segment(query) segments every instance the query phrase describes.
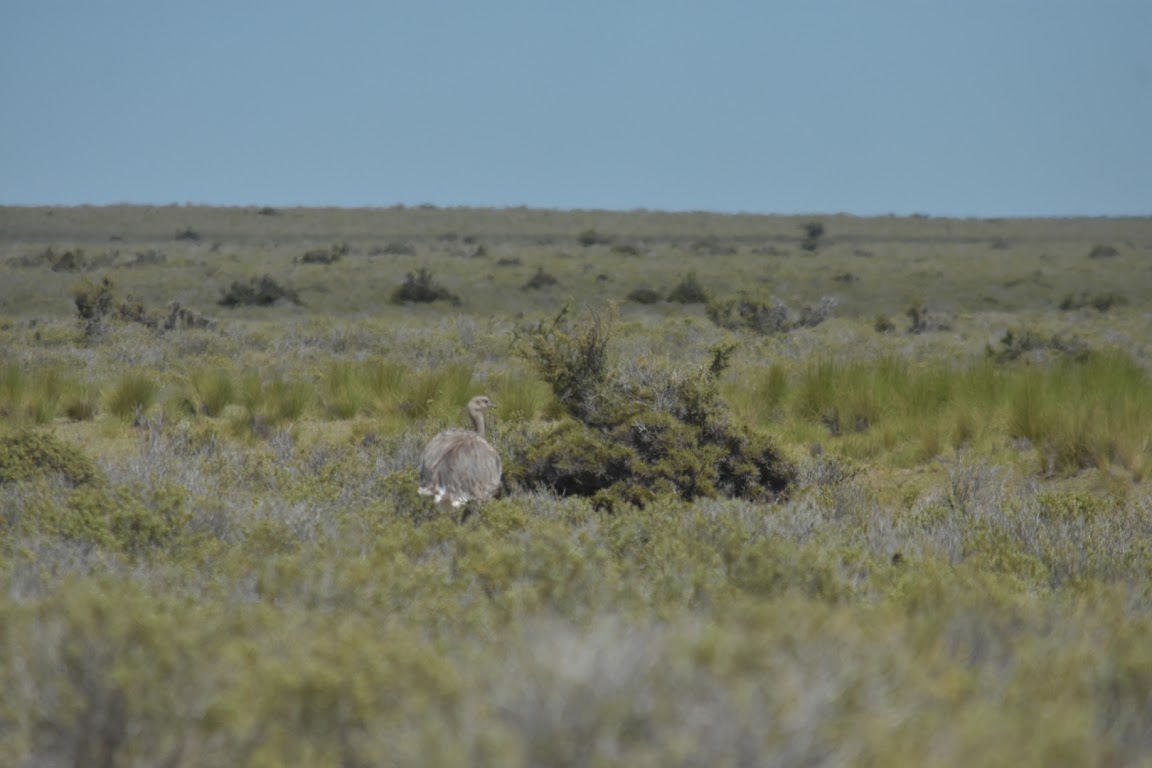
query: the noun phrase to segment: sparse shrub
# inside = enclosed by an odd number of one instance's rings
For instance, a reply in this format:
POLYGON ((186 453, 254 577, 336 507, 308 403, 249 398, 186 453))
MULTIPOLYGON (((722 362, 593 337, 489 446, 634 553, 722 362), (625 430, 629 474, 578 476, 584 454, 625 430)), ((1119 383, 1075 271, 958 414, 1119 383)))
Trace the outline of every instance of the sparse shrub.
POLYGON ((221 306, 227 307, 246 306, 270 306, 278 303, 289 302, 295 304, 301 303, 295 290, 280 284, 268 274, 252 278, 246 283, 234 281, 217 303, 221 306))
POLYGON ((105 277, 97 284, 86 278, 80 285, 73 289, 74 303, 86 336, 91 337, 97 336, 103 330, 105 321, 111 312, 115 302, 112 283, 109 278, 105 277))
POLYGON ((1115 247, 1108 245, 1095 245, 1088 254, 1089 259, 1113 258, 1119 255, 1119 251, 1115 247))
POLYGON ((266 216, 272 216, 279 215, 279 211, 275 208, 266 206, 260 208, 256 211, 257 215, 266 216))
POLYGON ((519 266, 523 263, 519 257, 502 257, 496 260, 496 266, 507 267, 514 267, 519 266))
POLYGON ((847 284, 851 284, 859 281, 859 277, 853 273, 845 271, 834 275, 832 279, 836 282, 847 284))
POLYGON ((986 355, 995 362, 1002 363, 1023 359, 1038 359, 1050 354, 1073 359, 1083 359, 1089 352, 1087 345, 1074 337, 1066 337, 1060 334, 1045 336, 1031 329, 1008 329, 1001 338, 998 347, 987 346, 986 355))
POLYGON ((437 301, 446 301, 454 305, 459 305, 462 300, 446 288, 436 283, 433 277, 433 273, 425 267, 421 267, 416 274, 408 273, 402 285, 395 289, 390 299, 393 304, 416 303, 429 303, 437 301))
POLYGON ((668 294, 666 301, 683 304, 707 303, 709 299, 708 294, 694 272, 689 272, 686 276, 682 277, 680 281, 668 294))
POLYGON ((930 311, 926 302, 922 299, 917 299, 906 309, 905 314, 909 319, 908 333, 913 334, 950 330, 951 324, 948 318, 943 314, 930 311))
POLYGON ((1080 294, 1069 294, 1059 303, 1059 308, 1064 311, 1070 311, 1090 307, 1100 312, 1106 312, 1115 307, 1125 306, 1129 303, 1127 298, 1123 295, 1115 292, 1102 292, 1092 295, 1083 290, 1080 294))
POLYGON ((774 296, 766 300, 743 294, 738 299, 714 300, 709 302, 706 311, 710 320, 722 327, 734 330, 746 329, 765 334, 785 333, 796 329, 817 326, 830 316, 837 301, 831 297, 825 297, 816 305, 804 305, 794 311, 774 296))
POLYGON ((873 328, 879 333, 890 333, 896 330, 895 324, 887 314, 879 314, 875 317, 873 328))
POLYGON ((657 291, 653 289, 645 287, 641 287, 635 289, 628 293, 626 299, 631 302, 642 304, 652 304, 660 302, 662 298, 661 294, 657 291))
POLYGON ((542 320, 534 327, 519 330, 514 341, 517 351, 541 376, 551 389, 557 399, 569 413, 582 420, 587 419, 592 412, 596 395, 610 380, 607 351, 615 315, 613 311, 599 312, 589 308, 586 321, 579 328, 572 328, 568 320, 569 306, 565 305, 557 315, 549 321, 542 320))
POLYGON ((558 281, 554 276, 544 270, 543 267, 538 267, 536 273, 521 287, 525 290, 538 290, 556 285, 558 281))
POLYGON ((0 484, 26 481, 41 477, 58 476, 71 486, 77 486, 99 482, 101 477, 94 463, 78 448, 60 440, 50 433, 25 430, 0 438, 0 484))
POLYGON ((178 241, 191 241, 196 242, 201 240, 201 237, 199 233, 190 227, 185 227, 184 229, 180 230, 175 234, 174 239, 178 241))

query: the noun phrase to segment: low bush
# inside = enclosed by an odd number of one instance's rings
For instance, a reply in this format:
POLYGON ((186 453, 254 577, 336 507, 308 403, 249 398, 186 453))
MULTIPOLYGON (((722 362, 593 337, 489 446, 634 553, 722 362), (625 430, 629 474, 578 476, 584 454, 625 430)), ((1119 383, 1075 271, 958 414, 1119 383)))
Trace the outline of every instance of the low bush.
POLYGON ((417 303, 429 303, 437 301, 446 301, 454 305, 461 305, 460 298, 434 280, 433 273, 426 268, 422 267, 415 273, 408 273, 403 283, 393 291, 389 301, 394 304, 417 303))
POLYGON ((816 305, 804 305, 796 309, 791 308, 775 297, 764 299, 745 294, 736 299, 715 300, 708 303, 706 311, 709 319, 719 326, 733 330, 745 329, 764 334, 784 333, 801 328, 815 327, 828 318, 837 302, 833 297, 825 297, 816 305))
POLYGON ((0 484, 25 481, 43 477, 59 477, 70 486, 80 486, 100 482, 101 476, 92 460, 78 448, 60 440, 50 433, 26 430, 5 436, 0 442, 0 484))
POLYGON ((230 308, 240 306, 270 306, 280 303, 302 304, 297 293, 294 289, 282 285, 273 278, 267 274, 259 277, 251 277, 247 283, 234 281, 224 293, 217 303, 221 306, 230 308))
POLYGON ((641 287, 633 290, 627 294, 626 299, 628 301, 645 305, 659 303, 662 299, 662 295, 657 291, 653 289, 645 287, 641 287))
POLYGON ((1127 298, 1123 295, 1115 292, 1101 292, 1090 295, 1087 291, 1083 291, 1078 294, 1069 294, 1059 303, 1059 310, 1069 311, 1087 308, 1091 308, 1101 312, 1106 312, 1115 307, 1125 306, 1129 303, 1127 298))
POLYGON ((690 272, 682 278, 679 282, 667 295, 667 301, 682 304, 698 304, 707 303, 709 299, 708 294, 694 272, 690 272))
POLYGON ((338 261, 349 254, 350 249, 347 243, 336 243, 327 248, 308 250, 301 258, 301 263, 327 265, 338 261))
POLYGON ((766 438, 733 427, 727 417, 727 408, 719 397, 718 382, 735 347, 725 345, 712 350, 710 364, 686 371, 640 366, 626 376, 607 367, 607 354, 612 316, 590 311, 583 325, 573 329, 566 324, 566 308, 555 319, 521 335, 519 351, 552 387, 555 396, 575 420, 564 422, 509 462, 508 481, 532 489, 547 489, 559 494, 591 497, 594 506, 611 510, 630 505, 643 507, 662 495, 691 500, 721 495, 749 499, 773 499, 786 493, 795 478, 795 469, 766 438))
POLYGON ((538 267, 534 275, 521 287, 526 290, 538 290, 556 285, 558 281, 554 276, 544 270, 543 267, 538 267))

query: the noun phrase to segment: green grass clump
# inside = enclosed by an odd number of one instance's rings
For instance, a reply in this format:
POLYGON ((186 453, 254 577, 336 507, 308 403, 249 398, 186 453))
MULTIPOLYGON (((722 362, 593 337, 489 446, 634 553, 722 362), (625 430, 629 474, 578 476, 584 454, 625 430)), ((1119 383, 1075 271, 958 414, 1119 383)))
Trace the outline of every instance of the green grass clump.
POLYGON ((123 420, 130 420, 145 412, 155 403, 160 391, 160 384, 148 374, 138 371, 131 371, 122 375, 114 385, 107 397, 107 406, 110 413, 123 420))

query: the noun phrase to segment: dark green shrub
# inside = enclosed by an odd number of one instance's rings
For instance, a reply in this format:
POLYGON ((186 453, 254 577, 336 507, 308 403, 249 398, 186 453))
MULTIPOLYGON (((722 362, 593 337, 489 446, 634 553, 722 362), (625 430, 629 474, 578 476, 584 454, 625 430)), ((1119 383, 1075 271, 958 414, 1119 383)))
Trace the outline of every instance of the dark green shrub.
POLYGON ((0 484, 24 481, 47 476, 58 476, 71 486, 77 486, 99 482, 100 476, 94 463, 79 449, 61 441, 51 434, 43 432, 23 431, 0 438, 0 484))
POLYGON ((538 267, 536 273, 521 287, 526 290, 536 290, 550 287, 558 283, 557 279, 541 267, 538 267))
POLYGON ((631 302, 642 304, 652 304, 660 302, 662 298, 661 294, 657 291, 653 289, 645 287, 641 287, 635 289, 627 294, 626 299, 631 302))
POLYGON ((394 304, 417 303, 429 303, 437 301, 447 301, 454 305, 459 305, 461 300, 446 288, 436 283, 431 272, 427 268, 421 267, 417 273, 408 273, 402 285, 395 289, 389 301, 394 304))
POLYGON ((821 239, 825 233, 825 229, 823 223, 819 221, 810 221, 803 225, 805 236, 801 243, 801 248, 806 251, 811 252, 815 252, 819 247, 821 243, 821 239))
POLYGON ((269 275, 264 275, 259 277, 252 277, 246 284, 235 280, 217 303, 221 306, 227 307, 246 306, 269 306, 279 303, 286 302, 301 304, 296 290, 283 286, 269 275))
POLYGON ((588 229, 578 235, 577 240, 582 246, 587 247, 598 245, 607 245, 611 244, 613 239, 610 236, 602 235, 594 229, 588 229))
POLYGON ((186 227, 176 233, 174 239, 180 241, 191 241, 195 242, 201 239, 201 235, 190 227, 186 227))
POLYGON ((690 272, 670 291, 667 297, 667 301, 682 304, 707 303, 708 299, 707 293, 694 272, 690 272))
POLYGON ((1113 258, 1119 255, 1119 251, 1115 247, 1107 245, 1096 245, 1091 250, 1087 256, 1092 259, 1109 258, 1113 258))
POLYGON ((795 469, 767 440, 731 426, 717 384, 735 347, 722 346, 712 350, 710 364, 684 372, 642 367, 625 378, 606 367, 611 318, 592 312, 582 326, 572 330, 564 322, 566 309, 549 324, 542 324, 518 338, 521 354, 540 372, 568 413, 574 417, 521 451, 508 462, 507 481, 529 488, 547 489, 559 494, 590 497, 595 507, 612 510, 624 505, 643 506, 659 496, 674 496, 686 500, 723 495, 749 499, 769 499, 784 494, 795 479, 795 469))

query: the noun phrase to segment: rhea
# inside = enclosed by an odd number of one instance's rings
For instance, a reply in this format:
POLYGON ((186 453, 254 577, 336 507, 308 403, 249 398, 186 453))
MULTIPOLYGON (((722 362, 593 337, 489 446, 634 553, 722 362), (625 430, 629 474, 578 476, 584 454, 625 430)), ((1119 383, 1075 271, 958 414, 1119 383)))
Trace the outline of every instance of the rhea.
POLYGON ((502 473, 502 462, 498 452, 484 439, 485 429, 484 412, 495 407, 489 397, 482 395, 472 398, 466 405, 474 430, 449 429, 437 434, 426 447, 421 458, 419 495, 431 496, 437 507, 443 511, 457 510, 464 506, 464 519, 481 502, 491 497, 499 487, 502 473))

